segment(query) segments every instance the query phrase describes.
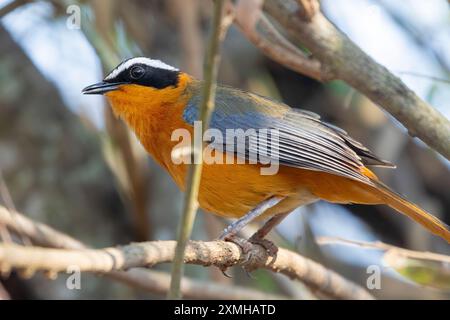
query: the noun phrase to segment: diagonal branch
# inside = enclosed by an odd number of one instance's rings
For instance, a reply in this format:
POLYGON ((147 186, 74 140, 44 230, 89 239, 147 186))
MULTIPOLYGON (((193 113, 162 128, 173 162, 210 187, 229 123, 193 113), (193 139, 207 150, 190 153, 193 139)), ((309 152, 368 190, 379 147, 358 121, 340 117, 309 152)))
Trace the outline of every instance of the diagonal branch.
POLYGON ((8 3, 2 7, 0 9, 0 18, 2 18, 13 11, 21 6, 31 2, 30 0, 16 0, 8 3))
POLYGON ((381 106, 405 126, 411 136, 418 137, 445 157, 450 160, 450 121, 435 109, 421 99, 398 78, 371 58, 330 22, 319 10, 309 19, 302 19, 300 7, 306 1, 282 0, 264 1, 264 11, 275 19, 299 41, 311 51, 315 58, 319 60, 321 64, 322 80, 328 80, 339 79, 343 80, 368 97, 375 103, 381 106))
POLYGON ((335 237, 319 237, 316 242, 321 245, 331 245, 335 244, 340 245, 354 246, 368 249, 372 249, 386 251, 383 255, 383 264, 392 268, 401 275, 407 279, 423 286, 448 291, 450 288, 450 256, 431 252, 415 251, 401 248, 378 241, 374 242, 369 242, 352 240, 335 237))
POLYGON ((4 287, 0 281, 0 301, 3 300, 10 300, 11 298, 8 292, 4 287))
POLYGON ((316 0, 297 0, 299 5, 299 16, 304 20, 310 22, 315 15, 320 9, 320 5, 318 1, 316 0))
POLYGON ((445 255, 431 252, 415 251, 402 248, 378 241, 374 242, 359 241, 355 240, 346 239, 338 237, 319 237, 316 242, 320 245, 331 245, 338 244, 342 245, 353 246, 370 249, 380 250, 388 252, 391 251, 406 257, 410 258, 431 260, 444 263, 450 265, 450 256, 445 255))
POLYGON ((258 48, 267 56, 281 64, 295 71, 306 75, 319 81, 322 81, 321 66, 319 61, 308 56, 283 36, 271 23, 268 19, 261 11, 261 4, 259 0, 240 0, 236 7, 235 22, 243 34, 258 48))

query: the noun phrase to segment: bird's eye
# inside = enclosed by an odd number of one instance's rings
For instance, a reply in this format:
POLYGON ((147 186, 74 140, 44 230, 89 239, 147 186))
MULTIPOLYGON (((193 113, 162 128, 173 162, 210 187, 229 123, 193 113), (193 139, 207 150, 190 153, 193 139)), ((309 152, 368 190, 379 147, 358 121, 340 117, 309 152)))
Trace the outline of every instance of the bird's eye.
POLYGON ((145 69, 143 67, 139 66, 134 66, 130 71, 130 77, 135 80, 137 80, 143 77, 145 73, 145 69))

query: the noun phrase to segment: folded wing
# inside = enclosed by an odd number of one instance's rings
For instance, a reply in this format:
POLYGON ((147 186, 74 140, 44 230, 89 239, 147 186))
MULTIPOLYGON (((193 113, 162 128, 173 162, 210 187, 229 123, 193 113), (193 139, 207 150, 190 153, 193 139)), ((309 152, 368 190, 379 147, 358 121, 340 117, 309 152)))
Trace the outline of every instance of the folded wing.
MULTIPOLYGON (((227 129, 246 131, 253 128, 257 133, 250 133, 244 149, 236 146, 227 149, 227 144, 236 144, 238 141, 228 139, 224 141, 211 143, 213 147, 222 150, 232 150, 236 155, 248 159, 252 157, 267 158, 279 161, 280 164, 304 169, 320 171, 338 175, 357 180, 365 183, 372 184, 371 180, 363 174, 361 168, 365 165, 394 166, 388 162, 380 159, 360 143, 352 138, 343 130, 320 120, 319 116, 311 112, 291 108, 284 104, 261 96, 227 87, 218 87, 216 94, 216 103, 210 126, 221 131, 225 138, 227 134, 227 129), (270 135, 261 134, 261 129, 266 129, 275 134, 270 135)), ((199 93, 191 98, 184 112, 185 121, 192 124, 198 118, 200 98, 199 93)))

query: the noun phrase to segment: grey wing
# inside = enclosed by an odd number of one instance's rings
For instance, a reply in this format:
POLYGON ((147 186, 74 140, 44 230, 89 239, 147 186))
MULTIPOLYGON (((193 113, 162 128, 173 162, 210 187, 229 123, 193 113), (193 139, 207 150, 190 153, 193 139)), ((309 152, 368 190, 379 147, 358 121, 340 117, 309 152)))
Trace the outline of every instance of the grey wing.
MULTIPOLYGON (((234 146, 230 149, 238 156, 246 159, 253 158, 261 159, 265 157, 278 161, 280 164, 304 169, 320 171, 342 176, 371 184, 370 179, 361 173, 361 168, 366 164, 374 164, 384 166, 391 166, 388 162, 379 159, 360 143, 353 139, 344 131, 327 123, 321 121, 319 116, 311 112, 293 109, 281 103, 253 94, 226 87, 218 87, 216 94, 216 103, 210 126, 221 131, 225 138, 221 143, 211 143, 214 148, 227 151, 228 143, 236 143, 236 140, 227 140, 227 129, 239 129, 250 132, 244 149, 234 146), (272 134, 266 134, 267 130, 272 134), (263 128, 264 134, 261 134, 263 128)), ((200 96, 196 95, 191 98, 184 112, 184 119, 191 124, 197 119, 200 96)))

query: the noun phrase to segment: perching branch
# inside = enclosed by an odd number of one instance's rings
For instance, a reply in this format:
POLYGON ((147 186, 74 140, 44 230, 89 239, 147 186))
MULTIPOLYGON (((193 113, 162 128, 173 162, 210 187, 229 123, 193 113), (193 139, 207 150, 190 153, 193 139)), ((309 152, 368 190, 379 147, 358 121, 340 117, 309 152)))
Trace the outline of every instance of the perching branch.
MULTIPOLYGON (((279 255, 272 265, 269 260, 267 268, 303 281, 308 285, 322 293, 341 299, 354 299, 358 298, 367 299, 372 297, 363 289, 335 273, 312 261, 282 249, 283 255, 279 255)), ((72 249, 67 252, 89 252, 82 243, 70 237, 43 224, 34 222, 17 212, 13 218, 5 208, 0 207, 0 224, 6 226, 10 231, 22 233, 31 239, 33 243, 42 246, 72 249)), ((197 281, 187 279, 183 281, 182 290, 185 297, 198 298, 251 299, 265 299, 278 298, 279 296, 268 295, 250 289, 242 288, 238 286, 225 286, 204 284, 197 281), (195 290, 201 286, 203 290, 195 290)), ((167 291, 169 286, 168 275, 160 277, 151 270, 133 269, 125 272, 119 271, 101 272, 106 276, 139 288, 158 293, 167 291)), ((226 243, 228 249, 223 252, 216 252, 215 256, 221 256, 234 253, 229 259, 228 263, 237 263, 241 257, 236 257, 236 246, 226 243)), ((22 261, 19 265, 31 274, 38 270, 49 270, 45 268, 37 268, 36 264, 29 261, 22 261)), ((13 267, 19 267, 0 255, 0 270, 7 272, 13 267)), ((214 264, 214 260, 208 261, 208 257, 203 257, 204 266, 214 264)), ((259 250, 255 259, 262 261, 261 254, 265 255, 265 250, 259 250)), ((55 269, 52 265, 49 269, 54 272, 61 269, 55 269)), ((9 251, 10 256, 15 256, 14 251, 9 251)), ((107 255, 107 259, 113 260, 113 256, 107 255)), ((23 247, 15 245, 20 251, 23 247)), ((91 262, 99 261, 95 257, 91 262)), ((160 261, 163 256, 158 254, 160 261)), ((43 248, 37 248, 39 253, 43 248)), ((207 254, 209 250, 202 250, 207 254)), ((171 242, 173 248, 175 242, 171 242)), ((59 250, 60 253, 67 250, 59 250)), ((248 263, 246 267, 252 267, 248 263)), ((19 259, 24 258, 21 254, 19 259)), ((95 252, 100 250, 89 250, 95 252)), ((33 251, 33 247, 28 247, 33 251)), ((65 257, 55 259, 65 259, 65 257)))
MULTIPOLYGON (((0 206, 0 225, 6 227, 15 234, 27 236, 33 243, 44 247, 48 247, 66 249, 85 249, 86 247, 79 241, 44 224, 35 222, 19 213, 15 212, 13 216, 8 212, 6 208, 0 206)), ((257 300, 274 299, 286 299, 287 297, 260 292, 255 290, 233 285, 233 286, 209 283, 183 277, 181 286, 183 295, 188 298, 201 299, 219 299, 232 300, 253 299, 257 300)), ((102 273, 102 275, 133 287, 157 294, 165 294, 169 291, 170 277, 167 273, 137 268, 128 271, 113 271, 106 273, 102 273)), ((2 268, 0 260, 0 272, 9 272, 9 268, 2 268)))
MULTIPOLYGON (((201 159, 190 165, 187 181, 187 189, 185 195, 184 207, 183 212, 179 226, 176 251, 172 267, 172 274, 171 285, 168 298, 175 299, 181 298, 180 285, 181 279, 183 275, 183 259, 187 242, 190 237, 192 230, 198 205, 198 196, 201 177, 203 157, 202 159, 203 145, 197 146, 194 144, 193 149, 194 159, 201 159)), ((202 134, 207 130, 214 108, 216 82, 220 58, 219 46, 228 26, 228 19, 223 19, 223 12, 225 0, 216 0, 214 3, 214 13, 212 25, 212 31, 210 36, 209 43, 205 57, 204 76, 204 84, 202 90, 202 96, 200 104, 200 120, 202 124, 202 134)))
MULTIPOLYGON (((74 250, 31 247, 25 247, 13 244, 0 244, 0 267, 5 268, 15 268, 33 271, 41 270, 51 273, 66 271, 68 266, 76 265, 83 272, 107 272, 125 270, 138 267, 150 267, 159 263, 172 262, 174 257, 176 241, 157 241, 130 244, 126 246, 101 249, 82 249, 74 250)), ((212 265, 222 268, 237 265, 243 265, 248 269, 264 268, 272 271, 281 273, 293 279, 300 280, 313 289, 333 298, 342 299, 374 299, 371 295, 364 289, 317 263, 285 249, 280 249, 276 258, 269 257, 265 249, 256 245, 249 254, 244 254, 238 246, 229 242, 218 241, 208 242, 190 241, 186 247, 184 263, 208 266, 212 265)))
MULTIPOLYGON (((33 243, 49 247, 64 248, 72 250, 57 250, 57 252, 67 252, 70 256, 74 251, 76 255, 82 256, 90 252, 102 252, 98 256, 94 253, 91 260, 84 260, 87 264, 87 270, 94 271, 100 271, 108 277, 154 292, 162 292, 162 288, 168 289, 168 281, 164 284, 161 278, 155 282, 155 276, 151 270, 133 269, 126 272, 116 270, 130 267, 130 263, 126 263, 119 267, 115 262, 114 255, 104 254, 105 250, 89 250, 80 242, 43 224, 34 222, 17 212, 13 218, 4 207, 0 207, 0 224, 4 225, 12 232, 21 232, 31 239, 33 243), (101 259, 106 259, 106 264, 115 265, 115 268, 105 268, 101 270, 93 265, 101 263, 101 259), (107 272, 108 269, 113 271, 107 272)), ((263 249, 257 246, 258 251, 246 265, 247 268, 257 268, 265 261, 266 266, 260 266, 300 280, 322 293, 338 299, 354 299, 358 298, 367 299, 371 297, 365 290, 356 285, 337 274, 310 260, 288 251, 281 249, 277 259, 272 262, 272 258, 268 257, 263 249)), ((206 250, 198 250, 199 258, 195 261, 204 265, 229 266, 236 264, 246 259, 235 245, 225 242, 224 251, 214 250, 214 246, 206 244, 206 250)), ((31 273, 38 270, 65 271, 64 263, 69 261, 63 256, 56 255, 56 259, 62 263, 57 268, 43 256, 41 260, 46 260, 47 265, 38 265, 33 257, 34 262, 22 260, 18 265, 13 263, 0 254, 0 269, 7 271, 13 267, 21 267, 31 273)), ((145 266, 169 260, 173 255, 174 241, 166 243, 161 242, 150 243, 150 247, 154 243, 156 247, 161 246, 166 248, 171 246, 172 250, 155 250, 156 255, 148 254, 143 254, 141 258, 136 258, 145 266)), ((223 296, 228 292, 234 291, 239 293, 239 298, 259 299, 261 294, 252 290, 237 287, 219 286, 221 294, 217 293, 216 297, 223 296)), ((190 297, 199 297, 199 293, 194 290, 190 291, 183 285, 183 294, 190 297)), ((187 284, 192 283, 192 288, 205 285, 188 279, 187 284)), ((23 255, 19 252, 18 259, 31 259, 32 255, 23 255)), ((192 254, 185 257, 193 263, 192 254)), ((46 249, 36 248, 38 254, 46 249)), ((9 252, 10 257, 15 255, 14 250, 9 252)), ((14 245, 21 251, 24 247, 14 245)), ((227 299, 234 299, 229 295, 227 299)), ((35 249, 30 246, 31 252, 35 249)), ((209 288, 208 292, 214 289, 209 288)))
MULTIPOLYGON (((376 103, 381 106, 405 126, 411 136, 418 137, 434 149, 450 160, 450 121, 435 109, 421 99, 398 78, 364 52, 339 30, 319 11, 307 19, 302 18, 301 12, 306 12, 303 3, 308 2, 318 2, 314 0, 306 1, 282 0, 264 1, 264 11, 275 19, 300 42, 310 50, 315 58, 319 60, 321 65, 321 77, 324 81, 336 79, 342 79, 376 103)), ((309 72, 301 72, 307 75, 309 72)))

